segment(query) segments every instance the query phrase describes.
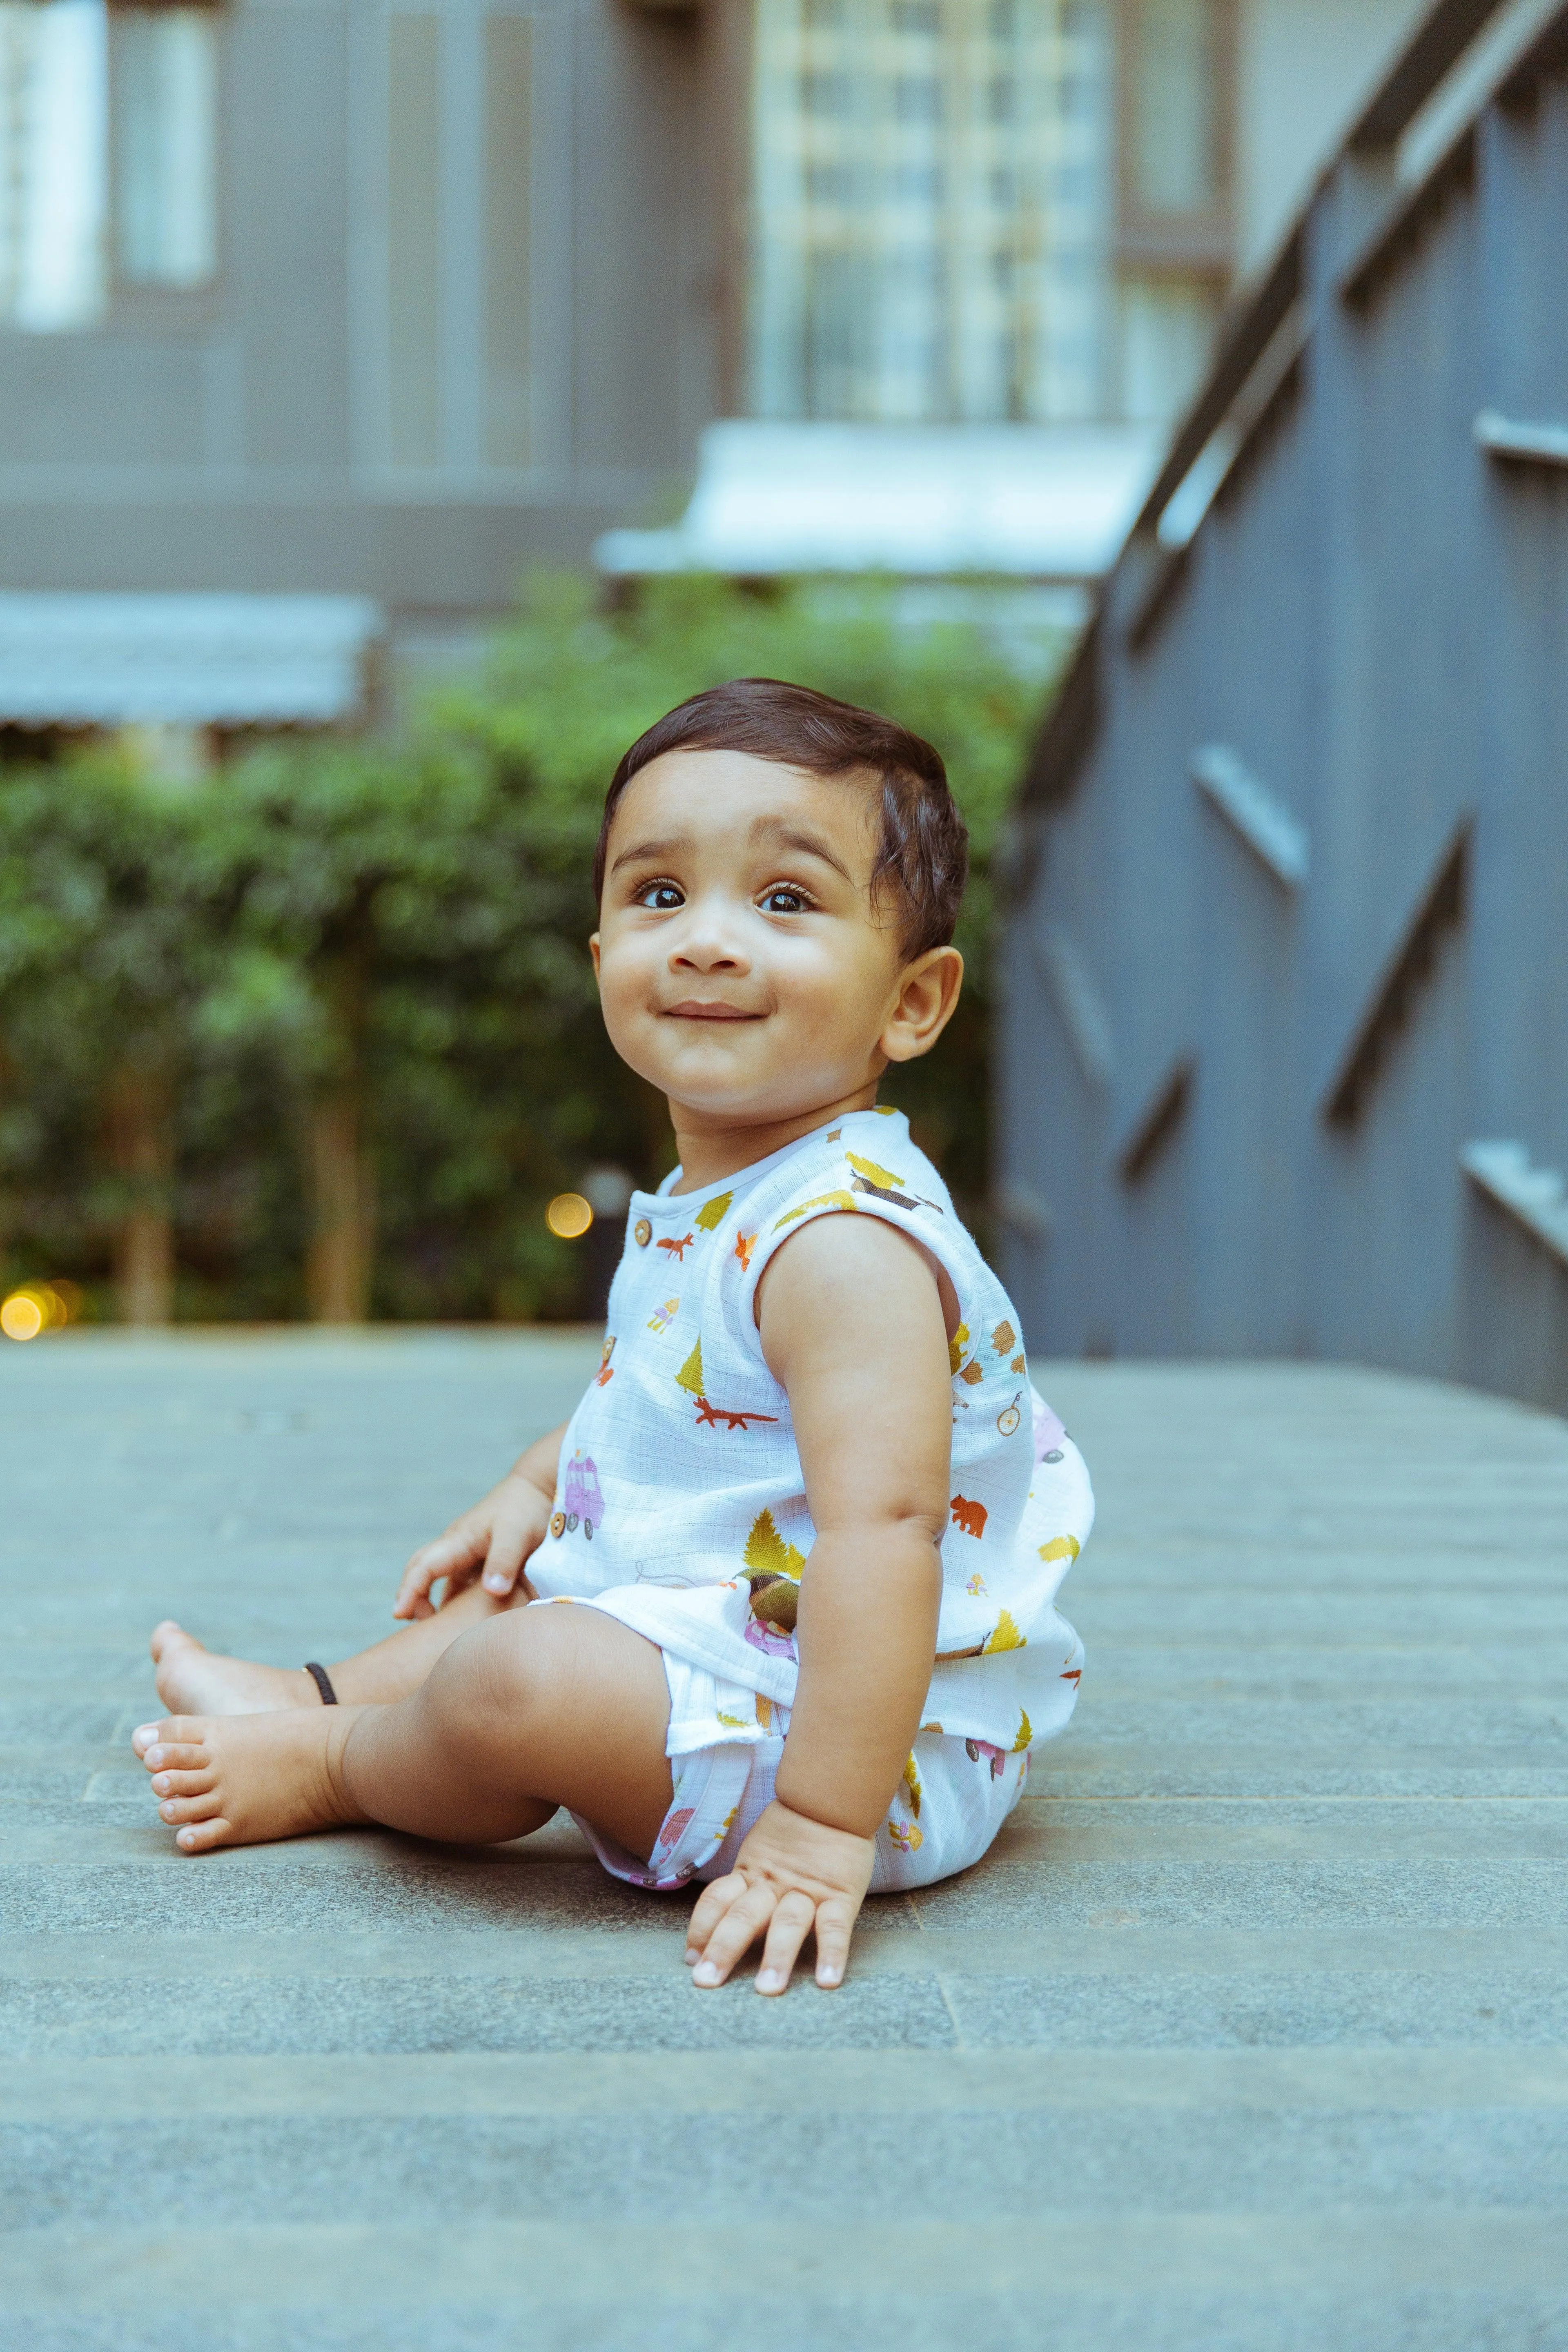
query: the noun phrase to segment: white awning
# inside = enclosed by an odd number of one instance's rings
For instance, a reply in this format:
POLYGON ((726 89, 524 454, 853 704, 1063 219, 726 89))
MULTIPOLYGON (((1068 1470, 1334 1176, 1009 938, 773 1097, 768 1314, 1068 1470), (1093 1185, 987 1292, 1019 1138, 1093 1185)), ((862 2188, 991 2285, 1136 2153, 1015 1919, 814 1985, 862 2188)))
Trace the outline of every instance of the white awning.
POLYGON ((904 576, 986 574, 1065 582, 1092 581, 1109 568, 1156 472, 1167 436, 1158 427, 1105 425, 902 426, 731 421, 711 425, 702 435, 697 482, 686 514, 672 529, 610 530, 595 546, 599 569, 617 576, 693 570, 739 576, 876 571, 904 576))
POLYGON ((324 724, 362 716, 366 697, 366 656, 386 628, 382 608, 369 600, 329 594, 0 593, 0 721, 27 727, 146 724, 242 725, 324 724))

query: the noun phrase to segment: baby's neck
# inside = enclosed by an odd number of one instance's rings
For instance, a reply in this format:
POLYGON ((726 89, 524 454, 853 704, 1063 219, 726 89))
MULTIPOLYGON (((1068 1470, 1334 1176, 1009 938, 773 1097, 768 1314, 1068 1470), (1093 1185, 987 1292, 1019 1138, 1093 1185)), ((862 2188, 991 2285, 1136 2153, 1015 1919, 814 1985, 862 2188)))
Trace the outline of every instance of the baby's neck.
POLYGON ((672 1188, 675 1195, 700 1192, 760 1161, 836 1118, 875 1107, 878 1083, 873 1080, 850 1093, 786 1118, 752 1121, 728 1120, 668 1098, 681 1170, 680 1181, 672 1188))

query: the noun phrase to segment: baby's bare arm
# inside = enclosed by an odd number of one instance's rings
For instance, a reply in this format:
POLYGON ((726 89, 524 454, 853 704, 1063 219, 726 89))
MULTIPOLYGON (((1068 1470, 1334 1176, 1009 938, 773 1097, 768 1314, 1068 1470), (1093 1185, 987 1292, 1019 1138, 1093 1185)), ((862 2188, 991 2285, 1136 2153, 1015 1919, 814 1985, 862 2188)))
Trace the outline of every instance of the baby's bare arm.
POLYGON ((788 1394, 816 1538, 803 1575, 798 1614, 799 1683, 775 1793, 739 1854, 735 1873, 708 1889, 693 1916, 690 1948, 700 1985, 721 1983, 758 1934, 767 1935, 758 1990, 782 1992, 806 1934, 816 1930, 819 1984, 838 1983, 872 1867, 873 1840, 910 1754, 932 1668, 942 1589, 940 1543, 947 1523, 952 1415, 946 1321, 935 1271, 921 1251, 884 1221, 842 1213, 813 1222, 779 1251, 763 1282, 758 1319, 764 1356, 788 1394))
POLYGON ((787 1391, 816 1538, 802 1582, 798 1620, 799 1687, 777 1790, 782 1801, 816 1820, 869 1837, 880 1822, 910 1753, 932 1669, 942 1588, 940 1546, 948 1520, 952 1412, 946 1332, 935 1277, 921 1252, 884 1220, 840 1214, 817 1220, 780 1251, 763 1282, 759 1326, 765 1357, 787 1391))

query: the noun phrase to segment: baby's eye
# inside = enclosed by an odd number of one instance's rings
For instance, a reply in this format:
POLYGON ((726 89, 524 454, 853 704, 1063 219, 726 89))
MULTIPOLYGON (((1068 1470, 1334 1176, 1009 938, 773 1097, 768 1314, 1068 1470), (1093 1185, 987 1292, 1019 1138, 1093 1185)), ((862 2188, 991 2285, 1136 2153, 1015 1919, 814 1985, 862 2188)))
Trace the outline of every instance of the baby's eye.
POLYGON ((647 885, 637 893, 636 903, 655 911, 671 911, 684 903, 683 895, 678 886, 666 880, 647 885))
POLYGON ((776 886, 763 894, 759 903, 763 911, 777 915, 791 915, 807 910, 812 902, 805 892, 792 886, 776 886))

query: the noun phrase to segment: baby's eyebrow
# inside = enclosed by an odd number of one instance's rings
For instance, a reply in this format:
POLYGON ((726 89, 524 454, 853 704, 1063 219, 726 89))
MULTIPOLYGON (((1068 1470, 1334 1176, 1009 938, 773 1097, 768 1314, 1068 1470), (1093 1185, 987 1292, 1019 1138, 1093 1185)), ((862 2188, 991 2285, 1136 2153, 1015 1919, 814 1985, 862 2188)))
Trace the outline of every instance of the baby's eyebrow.
POLYGON ((844 863, 821 837, 808 831, 785 824, 775 819, 763 819, 754 829, 760 834, 769 835, 783 847, 816 857, 836 871, 847 881, 853 885, 855 877, 844 863))
POLYGON ((612 875, 626 866, 646 861, 668 857, 690 846, 686 836, 667 836, 648 840, 626 848, 614 859, 609 870, 612 875))

